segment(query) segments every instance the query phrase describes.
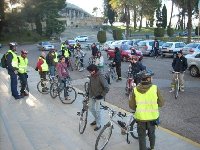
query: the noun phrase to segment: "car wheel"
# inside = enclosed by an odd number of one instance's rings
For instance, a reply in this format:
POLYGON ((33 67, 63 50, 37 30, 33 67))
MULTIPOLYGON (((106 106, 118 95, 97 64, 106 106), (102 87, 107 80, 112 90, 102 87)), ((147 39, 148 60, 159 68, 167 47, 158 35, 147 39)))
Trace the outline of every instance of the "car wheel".
POLYGON ((191 66, 190 69, 190 75, 193 77, 195 77, 199 75, 199 69, 195 66, 191 66))

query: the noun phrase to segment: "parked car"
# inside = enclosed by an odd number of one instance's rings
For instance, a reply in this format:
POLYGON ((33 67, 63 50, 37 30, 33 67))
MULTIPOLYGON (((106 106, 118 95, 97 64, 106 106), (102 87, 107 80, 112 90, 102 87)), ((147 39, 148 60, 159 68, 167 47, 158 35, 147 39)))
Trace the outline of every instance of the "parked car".
POLYGON ((114 41, 106 41, 103 46, 103 50, 107 51, 109 47, 110 47, 113 42, 114 41))
POLYGON ((182 48, 182 51, 184 55, 195 53, 200 52, 200 43, 190 43, 188 44, 182 48))
POLYGON ((44 51, 48 51, 52 49, 54 49, 54 45, 52 45, 49 41, 46 41, 38 43, 38 46, 39 50, 44 51))
POLYGON ((74 46, 78 43, 74 40, 68 40, 66 41, 72 49, 73 47, 74 49, 74 46))
POLYGON ((162 47, 161 51, 162 55, 161 53, 162 57, 168 56, 172 56, 175 57, 178 51, 180 51, 186 44, 183 42, 167 42, 163 44, 162 47))
POLYGON ((84 35, 80 35, 82 36, 78 36, 73 39, 77 42, 84 42, 88 41, 88 36, 84 35))
POLYGON ((136 49, 142 52, 144 56, 145 55, 150 55, 152 51, 152 47, 154 40, 143 40, 145 41, 140 41, 138 44, 137 48, 136 49))
POLYGON ((188 68, 190 72, 190 75, 194 77, 199 76, 200 74, 200 52, 196 52, 198 53, 189 54, 185 56, 187 59, 188 64, 188 68))
MULTIPOLYGON (((131 47, 131 46, 127 44, 122 44, 119 48, 121 53, 121 57, 123 61, 127 61, 129 58, 131 54, 131 50, 132 52, 131 47)), ((107 55, 109 59, 113 59, 115 56, 115 47, 113 47, 109 49, 108 48, 107 55)), ((138 56, 141 61, 143 57, 143 56, 141 51, 137 51, 136 49, 137 56, 138 56)))

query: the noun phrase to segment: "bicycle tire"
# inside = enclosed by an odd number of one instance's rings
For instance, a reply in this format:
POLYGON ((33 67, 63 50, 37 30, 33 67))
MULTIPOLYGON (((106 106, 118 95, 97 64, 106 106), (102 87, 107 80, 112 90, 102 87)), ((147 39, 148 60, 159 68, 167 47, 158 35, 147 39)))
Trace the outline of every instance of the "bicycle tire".
POLYGON ((81 68, 81 62, 78 62, 77 67, 78 70, 82 69, 81 68))
POLYGON ((58 89, 57 91, 58 87, 58 83, 55 83, 55 82, 51 84, 50 89, 50 95, 53 99, 57 97, 58 95, 58 89))
POLYGON ((126 84, 125 90, 127 96, 128 95, 130 94, 129 81, 127 79, 126 84))
POLYGON ((175 82, 175 92, 174 90, 175 95, 175 99, 179 98, 178 97, 179 91, 179 83, 177 79, 175 82))
POLYGON ((85 93, 89 93, 89 82, 85 82, 84 87, 85 93))
POLYGON ((134 139, 138 139, 137 126, 136 120, 135 119, 131 122, 130 127, 130 131, 129 131, 131 135, 134 139))
POLYGON ((96 140, 95 146, 95 150, 103 150, 109 141, 112 134, 112 131, 113 127, 110 122, 106 124, 100 132, 96 140), (104 141, 104 139, 106 139, 103 143, 102 146, 103 144, 103 146, 99 148, 99 145, 102 139, 104 141), (106 130, 108 130, 108 133, 107 138, 106 137, 104 134, 105 134, 106 130))
POLYGON ((62 89, 59 93, 59 98, 63 104, 72 104, 76 99, 77 95, 76 90, 72 87, 66 87, 62 89))
POLYGON ((48 89, 44 90, 42 89, 45 88, 41 85, 42 81, 39 81, 37 85, 37 89, 40 93, 45 94, 47 94, 51 91, 49 90, 50 84, 49 86, 50 82, 48 80, 47 82, 48 86, 45 87, 48 89))
POLYGON ((88 109, 86 110, 83 108, 80 115, 79 126, 79 133, 82 134, 83 134, 86 128, 87 122, 88 113, 88 109))

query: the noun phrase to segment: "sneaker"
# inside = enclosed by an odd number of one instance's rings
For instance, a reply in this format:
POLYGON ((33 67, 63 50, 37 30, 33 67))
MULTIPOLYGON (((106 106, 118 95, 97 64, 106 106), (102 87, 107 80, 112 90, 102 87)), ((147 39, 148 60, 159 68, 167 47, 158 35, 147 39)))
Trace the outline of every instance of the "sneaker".
POLYGON ((184 88, 180 88, 180 91, 183 92, 184 92, 184 88))
POLYGON ((99 127, 95 127, 94 130, 94 131, 98 131, 101 127, 100 125, 99 127))
POLYGON ((170 93, 175 91, 175 89, 173 88, 169 91, 170 93))
POLYGON ((83 71, 83 68, 81 68, 80 67, 79 72, 83 71))
POLYGON ((96 121, 92 121, 94 122, 90 123, 91 126, 96 125, 96 121))

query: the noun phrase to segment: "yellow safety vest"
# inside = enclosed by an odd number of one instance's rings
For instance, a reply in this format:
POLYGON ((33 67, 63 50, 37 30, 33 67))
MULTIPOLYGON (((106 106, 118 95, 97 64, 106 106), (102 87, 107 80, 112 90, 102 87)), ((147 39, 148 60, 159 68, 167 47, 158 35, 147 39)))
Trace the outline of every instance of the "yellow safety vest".
POLYGON ((67 59, 69 56, 69 51, 70 50, 66 49, 64 51, 64 55, 67 59))
POLYGON ((56 62, 57 64, 58 60, 58 54, 59 53, 55 52, 55 55, 54 62, 56 62))
POLYGON ((157 93, 157 87, 156 85, 152 85, 149 90, 145 93, 141 94, 143 93, 138 92, 137 88, 135 86, 134 91, 136 103, 136 109, 135 116, 136 120, 147 121, 154 120, 158 118, 159 116, 158 106, 157 101, 158 98, 157 93))
POLYGON ((18 68, 18 57, 16 53, 11 50, 8 50, 8 54, 10 52, 12 55, 13 56, 12 61, 12 67, 16 68, 17 70, 18 68))
POLYGON ((61 44, 61 50, 63 50, 66 46, 66 44, 61 44))
POLYGON ((38 58, 43 60, 43 64, 41 65, 42 71, 48 71, 49 70, 48 65, 45 59, 41 57, 38 58))
POLYGON ((27 58, 23 58, 22 56, 17 57, 19 58, 19 68, 18 72, 22 74, 25 73, 27 73, 28 61, 28 59, 27 58))

